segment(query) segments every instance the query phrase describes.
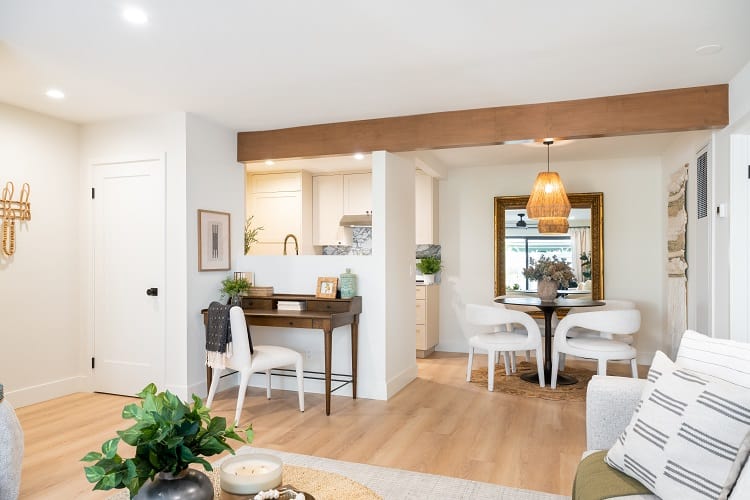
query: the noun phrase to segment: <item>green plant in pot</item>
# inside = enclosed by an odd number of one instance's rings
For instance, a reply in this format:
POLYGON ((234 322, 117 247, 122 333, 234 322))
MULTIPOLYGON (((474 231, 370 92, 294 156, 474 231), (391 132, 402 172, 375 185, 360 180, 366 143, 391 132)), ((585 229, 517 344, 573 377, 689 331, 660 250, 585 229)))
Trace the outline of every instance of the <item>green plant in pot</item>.
POLYGON ((186 404, 169 391, 158 393, 155 384, 150 384, 137 395, 142 399, 140 404, 131 404, 124 406, 122 418, 135 420, 135 424, 127 429, 117 432, 118 436, 103 443, 100 451, 89 452, 81 461, 95 463, 84 468, 87 480, 95 485, 93 490, 128 489, 132 498, 146 499, 150 498, 213 499, 213 487, 206 475, 195 469, 188 468, 191 463, 202 464, 205 470, 212 470, 212 465, 203 458, 228 451, 234 454, 234 450, 226 443, 227 439, 233 439, 243 443, 251 443, 253 436, 252 427, 243 431, 245 438, 238 434, 233 426, 227 427, 225 417, 211 417, 208 409, 197 395, 192 395, 193 405, 186 404), (135 457, 124 459, 117 452, 120 440, 135 448, 135 457), (198 494, 191 496, 190 491, 198 494))
POLYGON ((236 279, 228 277, 221 282, 222 286, 221 290, 222 292, 222 296, 227 296, 230 298, 233 305, 240 305, 240 295, 247 291, 251 287, 250 283, 247 279, 243 278, 236 279))
POLYGON ((435 257, 428 256, 421 259, 419 263, 417 263, 416 267, 422 274, 424 278, 424 283, 429 284, 434 283, 434 275, 444 268, 439 258, 435 257))

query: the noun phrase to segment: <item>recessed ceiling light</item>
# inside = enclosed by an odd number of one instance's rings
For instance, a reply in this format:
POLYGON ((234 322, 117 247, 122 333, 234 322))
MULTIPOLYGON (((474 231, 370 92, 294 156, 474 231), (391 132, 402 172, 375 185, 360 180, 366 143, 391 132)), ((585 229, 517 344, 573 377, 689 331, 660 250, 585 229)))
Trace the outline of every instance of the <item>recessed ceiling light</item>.
POLYGON ((122 15, 125 20, 133 24, 142 25, 148 23, 148 17, 145 11, 140 8, 136 7, 127 7, 122 11, 122 15))
POLYGON ((353 155, 354 159, 359 160, 363 160, 365 157, 366 156, 362 153, 358 152, 353 155))
POLYGON ((695 50, 697 54, 702 55, 712 55, 717 53, 721 51, 723 47, 719 44, 708 44, 696 48, 695 50))
POLYGON ((66 96, 65 95, 61 90, 57 89, 48 89, 45 93, 46 96, 53 99, 62 99, 66 96))
POLYGON ((266 166, 272 166, 274 165, 274 161, 272 160, 266 160, 265 163, 266 166))

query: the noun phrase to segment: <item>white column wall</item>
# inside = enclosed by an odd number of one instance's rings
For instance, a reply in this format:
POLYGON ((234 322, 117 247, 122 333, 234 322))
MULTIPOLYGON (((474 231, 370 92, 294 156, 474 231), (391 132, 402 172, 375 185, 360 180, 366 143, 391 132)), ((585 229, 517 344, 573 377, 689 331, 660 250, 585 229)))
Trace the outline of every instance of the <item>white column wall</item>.
POLYGON ((16 254, 9 258, 0 254, 0 381, 9 400, 18 407, 57 397, 84 389, 85 372, 81 352, 82 339, 78 289, 81 282, 79 254, 81 246, 78 210, 82 200, 79 191, 78 147, 79 129, 77 125, 19 108, 0 103, 0 191, 9 180, 15 184, 14 200, 18 200, 23 182, 30 184, 31 221, 16 224, 16 254))
POLYGON ((245 192, 245 167, 236 161, 236 132, 189 113, 186 117, 187 149, 187 210, 186 214, 187 236, 187 394, 208 395, 205 383, 205 330, 200 310, 207 307, 211 301, 219 299, 220 281, 237 269, 237 262, 243 257, 244 246, 245 192), (198 233, 197 212, 199 208, 230 213, 231 271, 198 271, 198 233))

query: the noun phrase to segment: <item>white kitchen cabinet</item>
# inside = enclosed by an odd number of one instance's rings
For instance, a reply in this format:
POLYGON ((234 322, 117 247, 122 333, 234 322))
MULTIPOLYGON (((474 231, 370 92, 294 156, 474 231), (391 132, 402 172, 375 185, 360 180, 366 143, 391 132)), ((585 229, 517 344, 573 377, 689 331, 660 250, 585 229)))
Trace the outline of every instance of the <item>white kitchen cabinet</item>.
MULTIPOLYGON (((283 241, 287 235, 292 234, 297 238, 300 254, 312 254, 312 178, 308 172, 286 172, 284 173, 269 173, 249 175, 246 182, 247 217, 253 216, 253 224, 257 227, 262 226, 263 230, 258 233, 258 242, 251 246, 250 255, 279 255, 283 253, 283 241)), ((295 254, 294 242, 290 239, 287 246, 288 253, 295 254)))
POLYGON ((436 180, 420 171, 417 171, 415 177, 415 228, 416 244, 439 244, 438 223, 438 189, 436 180))
POLYGON ((344 215, 355 215, 368 214, 372 212, 372 175, 369 173, 361 173, 347 174, 343 175, 344 188, 343 186, 344 215))
POLYGON ((423 358, 428 356, 434 352, 435 348, 439 341, 439 324, 438 320, 439 316, 438 312, 439 296, 439 285, 416 285, 416 322, 415 326, 416 342, 416 357, 423 358))
POLYGON ((345 229, 339 225, 340 220, 343 213, 343 175, 322 175, 313 177, 313 245, 345 245, 345 229))

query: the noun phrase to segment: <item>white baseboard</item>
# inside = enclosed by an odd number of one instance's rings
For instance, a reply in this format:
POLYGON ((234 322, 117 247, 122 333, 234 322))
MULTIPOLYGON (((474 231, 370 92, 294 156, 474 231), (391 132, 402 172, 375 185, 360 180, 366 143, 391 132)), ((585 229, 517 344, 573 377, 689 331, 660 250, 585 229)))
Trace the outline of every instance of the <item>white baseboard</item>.
POLYGON ((442 342, 436 346, 435 350, 441 352, 467 353, 468 353, 468 342, 455 341, 451 342, 442 342))
POLYGON ((87 376, 74 376, 28 387, 8 391, 8 387, 6 386, 5 397, 12 403, 14 407, 18 408, 45 401, 77 392, 88 392, 87 376))
POLYGON ((389 399, 411 382, 417 378, 418 372, 417 365, 414 364, 392 378, 386 383, 386 398, 389 399))

